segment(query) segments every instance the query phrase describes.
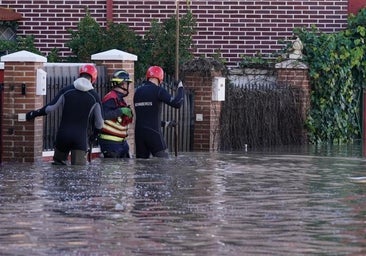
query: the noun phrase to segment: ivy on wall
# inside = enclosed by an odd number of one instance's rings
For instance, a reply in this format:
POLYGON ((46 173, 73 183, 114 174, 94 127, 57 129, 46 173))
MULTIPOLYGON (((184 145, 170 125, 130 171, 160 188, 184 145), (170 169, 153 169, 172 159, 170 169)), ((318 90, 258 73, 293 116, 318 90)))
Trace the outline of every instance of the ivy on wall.
POLYGON ((337 33, 330 34, 322 33, 315 26, 311 29, 300 28, 295 29, 295 33, 299 36, 304 45, 304 61, 309 65, 311 88, 311 105, 306 122, 310 143, 329 143, 336 144, 349 143, 360 138, 362 128, 360 118, 362 88, 366 83, 366 48, 365 44, 366 40, 366 10, 362 9, 357 15, 350 15, 348 21, 348 28, 337 33))

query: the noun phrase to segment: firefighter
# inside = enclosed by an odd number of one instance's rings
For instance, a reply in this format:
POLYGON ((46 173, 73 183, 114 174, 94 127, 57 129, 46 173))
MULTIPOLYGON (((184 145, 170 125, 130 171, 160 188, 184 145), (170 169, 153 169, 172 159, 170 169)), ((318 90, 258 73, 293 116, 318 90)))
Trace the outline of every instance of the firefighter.
POLYGON ((79 69, 79 76, 72 85, 63 88, 52 100, 52 101, 40 109, 31 111, 26 114, 26 120, 32 120, 37 117, 46 115, 54 111, 59 108, 62 108, 62 115, 56 136, 53 160, 53 164, 60 165, 66 165, 69 154, 71 151, 71 165, 86 165, 86 154, 88 150, 88 131, 90 127, 98 129, 102 128, 104 120, 102 114, 100 97, 93 86, 97 78, 97 68, 92 64, 84 64, 79 69))
POLYGON ((179 108, 182 106, 184 99, 184 91, 182 82, 179 82, 175 98, 174 96, 173 98, 166 89, 161 86, 164 78, 164 72, 162 68, 158 66, 150 66, 146 73, 146 81, 141 86, 136 89, 134 97, 135 119, 135 136, 136 158, 149 158, 151 155, 157 157, 168 157, 166 142, 164 140, 161 128, 162 126, 169 127, 175 127, 175 122, 173 121, 166 122, 161 120, 161 109, 163 103, 175 108, 179 108))
POLYGON ((129 147, 126 137, 128 136, 128 126, 133 120, 133 114, 131 109, 127 104, 124 99, 129 93, 129 87, 132 82, 130 78, 129 73, 124 70, 116 70, 113 74, 111 81, 113 88, 110 92, 108 92, 102 100, 103 111, 105 120, 102 130, 98 137, 100 147, 102 153, 105 158, 130 158, 129 147))

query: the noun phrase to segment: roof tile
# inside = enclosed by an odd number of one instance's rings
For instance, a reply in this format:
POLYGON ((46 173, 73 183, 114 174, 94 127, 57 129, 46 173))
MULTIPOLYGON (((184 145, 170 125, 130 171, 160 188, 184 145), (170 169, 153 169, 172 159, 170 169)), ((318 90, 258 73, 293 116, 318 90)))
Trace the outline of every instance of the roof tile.
POLYGON ((16 12, 12 9, 8 8, 0 7, 0 21, 14 21, 22 19, 22 15, 21 14, 16 12))

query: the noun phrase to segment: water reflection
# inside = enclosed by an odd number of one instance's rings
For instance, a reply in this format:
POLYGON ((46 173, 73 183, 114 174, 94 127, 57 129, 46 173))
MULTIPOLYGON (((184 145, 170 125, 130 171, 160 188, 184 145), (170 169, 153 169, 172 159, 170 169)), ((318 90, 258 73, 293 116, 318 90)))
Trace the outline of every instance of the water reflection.
POLYGON ((362 255, 366 253, 365 227, 366 197, 366 184, 354 184, 349 177, 365 176, 366 161, 356 147, 335 150, 310 148, 264 150, 260 152, 232 153, 185 153, 170 159, 128 160, 97 159, 88 167, 52 166, 48 162, 36 165, 22 164, 0 166, 0 250, 2 255, 264 255, 362 255))

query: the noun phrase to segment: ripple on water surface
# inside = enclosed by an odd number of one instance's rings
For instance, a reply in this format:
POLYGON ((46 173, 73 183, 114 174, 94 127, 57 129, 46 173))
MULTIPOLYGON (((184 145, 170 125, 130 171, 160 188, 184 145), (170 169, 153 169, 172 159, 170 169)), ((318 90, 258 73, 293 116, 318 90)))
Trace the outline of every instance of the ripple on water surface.
POLYGON ((0 168, 0 250, 4 255, 222 255, 283 255, 306 254, 344 255, 365 253, 364 229, 366 205, 366 185, 351 182, 349 178, 365 175, 366 161, 363 157, 326 154, 322 155, 291 151, 287 152, 203 153, 181 153, 177 158, 140 160, 136 159, 121 160, 105 159, 96 159, 86 167, 53 166, 48 163, 36 164, 3 164, 0 168))

